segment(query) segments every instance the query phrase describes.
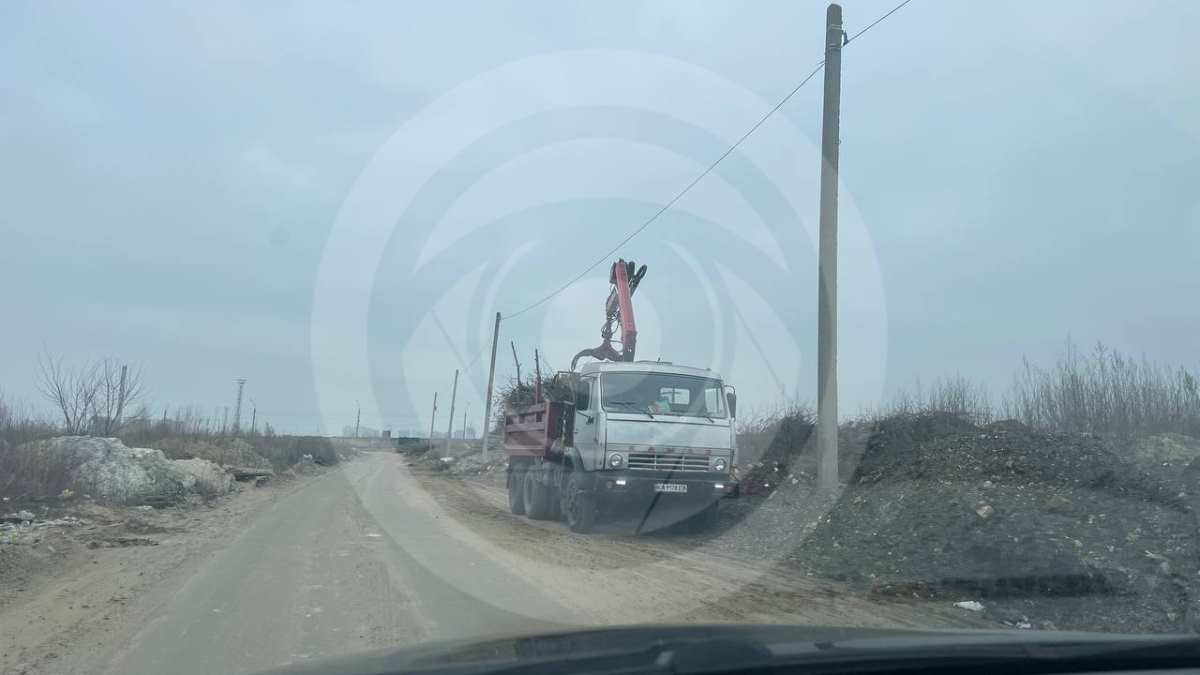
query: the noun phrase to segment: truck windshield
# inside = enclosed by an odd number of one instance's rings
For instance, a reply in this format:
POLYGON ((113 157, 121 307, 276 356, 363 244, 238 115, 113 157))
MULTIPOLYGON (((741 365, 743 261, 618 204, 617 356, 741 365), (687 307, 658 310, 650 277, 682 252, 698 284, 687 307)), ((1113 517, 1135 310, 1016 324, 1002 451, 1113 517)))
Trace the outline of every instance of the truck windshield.
POLYGON ((721 383, 714 379, 687 375, 656 373, 605 373, 601 379, 603 409, 610 412, 643 412, 655 415, 702 416, 713 418, 724 418, 725 414, 721 383))

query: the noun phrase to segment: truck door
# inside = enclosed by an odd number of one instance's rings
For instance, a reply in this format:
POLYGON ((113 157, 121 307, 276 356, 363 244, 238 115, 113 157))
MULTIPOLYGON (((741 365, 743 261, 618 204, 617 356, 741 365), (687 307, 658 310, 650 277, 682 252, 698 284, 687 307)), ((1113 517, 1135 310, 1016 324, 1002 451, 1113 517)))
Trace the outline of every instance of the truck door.
POLYGON ((578 450, 586 465, 586 469, 596 469, 599 453, 599 430, 601 423, 598 413, 597 377, 590 377, 582 377, 578 380, 576 388, 576 396, 574 434, 574 447, 578 450))

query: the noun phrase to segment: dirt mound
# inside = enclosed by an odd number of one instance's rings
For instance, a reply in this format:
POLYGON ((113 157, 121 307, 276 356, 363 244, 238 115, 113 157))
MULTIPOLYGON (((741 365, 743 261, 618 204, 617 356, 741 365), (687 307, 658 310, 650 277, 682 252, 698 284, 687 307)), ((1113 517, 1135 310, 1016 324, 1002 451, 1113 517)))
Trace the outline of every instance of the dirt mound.
POLYGON ((211 497, 231 490, 231 479, 222 469, 211 462, 202 459, 168 460, 161 450, 146 448, 129 448, 115 438, 65 436, 27 444, 15 449, 30 458, 30 463, 36 465, 40 457, 71 457, 70 463, 63 463, 63 483, 79 494, 88 494, 98 500, 119 503, 139 503, 148 499, 171 502, 193 494, 211 497))
POLYGON ((1060 628, 1099 628, 1134 632, 1183 630, 1189 613, 1188 588, 1197 573, 1196 524, 1178 478, 1146 472, 1095 435, 1044 434, 1011 424, 979 428, 959 416, 929 414, 899 416, 877 423, 848 487, 805 545, 804 565, 830 576, 864 584, 879 593, 983 601, 995 618, 1023 624, 1031 616, 1060 628))
POLYGON ((1031 431, 1030 427, 1019 420, 1011 419, 1006 419, 989 423, 982 427, 983 431, 994 433, 1025 433, 1031 431))
POLYGON ((1200 457, 1200 439, 1176 433, 1161 433, 1142 438, 1132 444, 1133 455, 1139 462, 1168 466, 1185 466, 1194 462, 1200 457))

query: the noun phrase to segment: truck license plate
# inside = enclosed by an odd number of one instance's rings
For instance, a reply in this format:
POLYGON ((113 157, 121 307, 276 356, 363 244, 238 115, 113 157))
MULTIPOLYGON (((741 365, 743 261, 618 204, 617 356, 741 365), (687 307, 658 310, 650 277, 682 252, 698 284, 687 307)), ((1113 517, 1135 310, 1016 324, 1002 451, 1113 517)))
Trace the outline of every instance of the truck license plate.
POLYGON ((681 493, 687 493, 687 484, 663 483, 654 483, 654 492, 681 493))

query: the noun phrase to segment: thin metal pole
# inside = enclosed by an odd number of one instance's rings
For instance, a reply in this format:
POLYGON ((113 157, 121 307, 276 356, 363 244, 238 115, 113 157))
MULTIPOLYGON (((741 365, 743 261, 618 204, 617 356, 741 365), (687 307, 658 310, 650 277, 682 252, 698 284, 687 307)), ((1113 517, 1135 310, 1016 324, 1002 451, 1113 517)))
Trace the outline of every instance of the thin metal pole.
POLYGON ((457 383, 459 375, 459 370, 455 370, 451 402, 449 413, 449 419, 446 437, 446 443, 445 445, 447 454, 449 454, 452 440, 452 429, 454 418, 457 383))
POLYGON ((819 220, 818 363, 818 420, 817 424, 818 482, 820 488, 830 490, 838 486, 838 391, 837 368, 837 260, 838 188, 840 126, 841 55, 844 37, 841 5, 831 3, 827 9, 825 49, 823 119, 822 124, 822 157, 820 179, 819 220))
POLYGON ((491 358, 485 400, 485 405, 483 414, 484 418, 482 427, 483 431, 482 456, 485 462, 488 458, 489 430, 491 425, 492 393, 494 380, 499 329, 502 315, 497 311, 495 319, 495 323, 491 353, 491 358))
POLYGON ((435 391, 433 399, 433 405, 431 415, 431 421, 429 435, 429 449, 432 450, 434 438, 434 432, 437 408, 437 401, 438 395, 435 391))

